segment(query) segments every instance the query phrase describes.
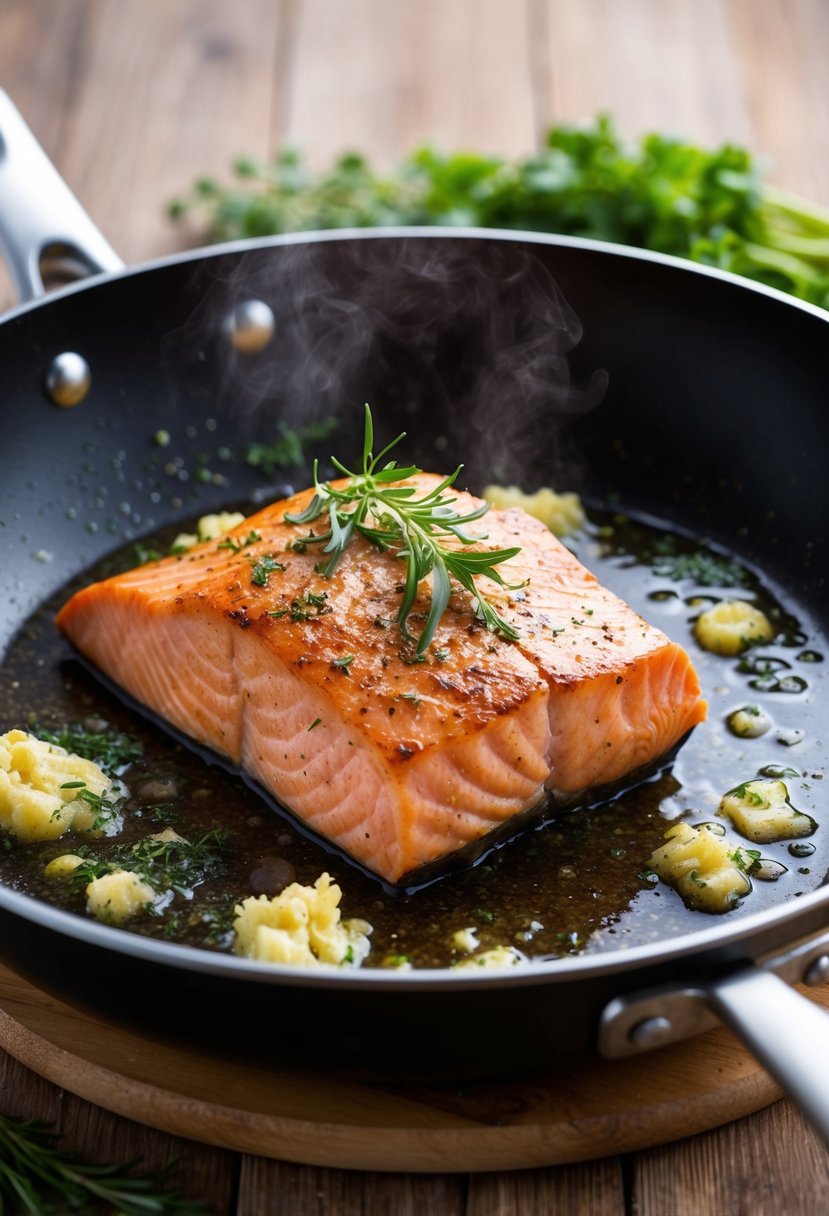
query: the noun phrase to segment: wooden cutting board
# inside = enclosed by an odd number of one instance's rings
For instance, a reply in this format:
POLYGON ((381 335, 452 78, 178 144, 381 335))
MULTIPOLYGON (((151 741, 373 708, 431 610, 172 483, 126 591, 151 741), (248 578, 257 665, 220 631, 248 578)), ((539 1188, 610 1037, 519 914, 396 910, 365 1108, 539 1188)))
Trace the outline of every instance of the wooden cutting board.
MULTIPOLYGON (((628 1152, 696 1134, 754 1112, 781 1096, 779 1088, 724 1027, 625 1062, 591 1061, 526 1080, 456 1087, 397 1088, 376 1086, 281 1068, 262 1068, 147 1039, 64 1005, 0 967, 0 1046, 33 1071, 82 1098, 160 1130, 223 1147, 301 1163, 365 1170, 446 1172, 500 1170, 565 1163, 628 1152)), ((810 997, 829 1009, 829 990, 808 993, 810 997)))

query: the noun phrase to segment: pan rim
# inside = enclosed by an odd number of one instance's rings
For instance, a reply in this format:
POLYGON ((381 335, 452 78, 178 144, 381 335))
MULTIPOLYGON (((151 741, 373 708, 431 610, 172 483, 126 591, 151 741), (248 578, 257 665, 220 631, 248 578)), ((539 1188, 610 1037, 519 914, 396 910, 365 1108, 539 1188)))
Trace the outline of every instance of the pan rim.
MULTIPOLYGON (((663 940, 606 953, 584 954, 549 961, 529 962, 501 971, 422 968, 408 972, 375 968, 352 970, 299 968, 244 959, 235 956, 157 940, 95 922, 0 885, 0 909, 61 934, 116 953, 188 970, 268 984, 370 991, 412 989, 445 990, 522 987, 580 979, 587 980, 688 958, 708 951, 733 947, 770 928, 791 926, 790 940, 797 938, 797 925, 829 902, 829 883, 792 902, 744 915, 731 924, 709 926, 667 941, 663 940)), ((181 265, 300 244, 321 244, 346 241, 415 238, 506 241, 579 250, 638 263, 649 263, 717 281, 764 297, 828 323, 829 311, 772 287, 714 267, 705 266, 680 257, 616 243, 557 234, 459 226, 400 226, 377 228, 328 229, 225 242, 172 254, 80 280, 37 299, 16 305, 0 317, 0 326, 98 286, 181 265)))
POLYGON ((402 989, 456 990, 460 988, 513 988, 596 979, 685 959, 693 960, 696 955, 737 946, 771 928, 792 926, 786 940, 791 943, 798 939, 797 924, 809 919, 809 913, 829 903, 829 885, 825 884, 793 901, 742 916, 731 924, 702 928, 667 941, 661 940, 611 952, 584 953, 552 960, 527 961, 506 969, 419 968, 410 970, 375 968, 343 969, 332 966, 304 967, 264 962, 160 940, 84 918, 0 884, 0 909, 37 925, 86 944, 145 961, 232 980, 237 978, 269 985, 384 991, 402 989))
POLYGON ((259 238, 248 238, 197 247, 83 278, 35 299, 18 304, 0 315, 0 326, 52 303, 59 302, 91 288, 177 266, 235 254, 239 255, 299 244, 323 244, 341 241, 439 237, 443 239, 478 240, 483 239, 575 249, 659 265, 728 284, 765 297, 829 323, 829 310, 767 285, 729 271, 699 263, 671 254, 590 238, 532 231, 465 226, 417 225, 380 227, 327 229, 285 233, 259 238))

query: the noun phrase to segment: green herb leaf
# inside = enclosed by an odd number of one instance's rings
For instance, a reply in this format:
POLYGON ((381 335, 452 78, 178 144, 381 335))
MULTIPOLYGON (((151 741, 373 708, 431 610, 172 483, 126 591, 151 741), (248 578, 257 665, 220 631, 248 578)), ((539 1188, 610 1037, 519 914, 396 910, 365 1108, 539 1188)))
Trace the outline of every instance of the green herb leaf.
POLYGON ((114 730, 104 730, 100 732, 89 732, 79 725, 69 725, 55 731, 34 727, 34 733, 43 741, 94 762, 112 772, 118 772, 139 759, 143 753, 143 747, 136 737, 114 730))
MULTIPOLYGON (((394 549, 406 566, 404 589, 396 623, 405 640, 415 644, 416 657, 421 659, 432 640, 452 593, 451 577, 470 593, 476 613, 488 629, 514 641, 518 632, 496 612, 476 584, 475 577, 486 577, 500 585, 516 590, 518 585, 507 584, 496 567, 521 552, 518 547, 493 551, 446 548, 443 538, 450 535, 464 547, 486 539, 485 535, 471 536, 465 526, 486 514, 489 503, 461 515, 455 508, 456 497, 448 492, 461 468, 419 497, 415 486, 400 484, 422 472, 415 466, 399 466, 395 460, 383 462, 390 451, 406 436, 400 434, 375 457, 372 452, 374 431, 370 408, 366 404, 361 472, 354 472, 333 457, 331 462, 348 480, 347 486, 335 489, 330 482, 319 482, 317 461, 314 465, 315 494, 304 512, 285 514, 286 522, 305 526, 326 513, 329 526, 327 531, 298 538, 303 546, 320 544, 329 558, 323 573, 330 578, 355 532, 382 550, 394 549), (422 579, 431 579, 431 602, 425 626, 417 639, 409 630, 409 620, 422 579)), ((308 603, 316 601, 306 593, 308 603)))
POLYGON ((278 469, 292 468, 304 463, 306 445, 327 439, 339 424, 335 417, 327 417, 302 429, 290 429, 280 425, 278 438, 272 444, 254 443, 248 447, 245 456, 246 463, 253 467, 260 468, 268 477, 278 469))
POLYGON ((206 1216, 210 1206, 204 1201, 187 1200, 178 1189, 169 1189, 169 1178, 175 1162, 155 1172, 141 1175, 133 1173, 137 1160, 121 1165, 87 1163, 75 1154, 62 1149, 49 1125, 35 1120, 21 1120, 0 1114, 0 1213, 7 1211, 32 1216, 62 1215, 71 1212, 112 1211, 121 1216, 206 1216))
POLYGON ((284 571, 286 567, 283 563, 279 562, 273 554, 267 554, 255 560, 250 558, 252 565, 251 582, 256 585, 263 587, 267 587, 269 580, 269 575, 275 571, 284 571))
POLYGON ((68 876, 69 889, 75 893, 82 891, 94 879, 119 869, 136 871, 156 891, 172 890, 186 896, 199 884, 222 873, 227 865, 227 847, 224 835, 220 830, 213 830, 196 839, 157 840, 147 837, 133 844, 118 844, 92 852, 88 846, 82 844, 74 851, 84 859, 68 876))

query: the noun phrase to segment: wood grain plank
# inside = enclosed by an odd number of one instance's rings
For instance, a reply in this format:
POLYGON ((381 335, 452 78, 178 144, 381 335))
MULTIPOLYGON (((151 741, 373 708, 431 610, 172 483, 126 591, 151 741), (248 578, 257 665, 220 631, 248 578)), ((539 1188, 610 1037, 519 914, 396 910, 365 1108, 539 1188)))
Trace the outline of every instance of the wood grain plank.
MULTIPOLYGON (((77 52, 79 31, 87 17, 91 0, 4 0, 0 5, 0 84, 25 116, 35 135, 50 157, 56 158, 62 146, 69 97, 78 72, 77 52)), ((12 282, 4 266, 0 261, 0 312, 14 302, 12 282)))
POLYGON ((416 3, 389 3, 385 0, 302 0, 298 7, 296 41, 288 138, 291 143, 308 151, 311 164, 324 164, 343 151, 354 148, 364 151, 379 165, 390 166, 419 143, 429 142, 448 150, 463 148, 514 155, 531 151, 535 143, 534 110, 529 63, 529 30, 525 4, 499 0, 421 0, 416 3))
POLYGON ((725 0, 626 0, 625 5, 608 0, 535 0, 540 38, 546 38, 549 59, 546 110, 539 122, 546 127, 556 122, 589 120, 602 110, 612 114, 625 134, 632 136, 654 129, 675 132, 707 144, 750 138, 751 127, 733 67, 735 54, 725 0))
POLYGON ((469 1192, 465 1216, 515 1216, 519 1213, 530 1215, 546 1213, 564 1213, 568 1216, 624 1216, 626 1211, 624 1185, 620 1159, 613 1158, 580 1165, 472 1176, 469 1182, 469 1192))
POLYGON ((829 4, 822 0, 730 0, 727 11, 736 61, 735 69, 751 120, 754 147, 769 157, 769 180, 822 203, 829 204, 829 91, 826 86, 826 66, 829 59, 829 4))
POLYGON ((382 1216, 423 1216, 426 1212, 439 1216, 463 1216, 465 1209, 465 1179, 454 1175, 426 1175, 362 1173, 295 1165, 252 1157, 243 1157, 235 1216, 382 1216))
MULTIPOLYGON (((457 1087, 388 1088, 305 1071, 236 1060, 145 1037, 62 1004, 0 968, 0 1044, 20 1061, 79 1096, 164 1131, 247 1152, 319 1166, 392 1172, 491 1171, 570 1163, 633 1150, 691 1134, 751 1112, 779 1097, 779 1089, 725 1029, 719 1027, 693 1040, 638 1058, 617 1061, 583 1060, 546 1076, 457 1087)), ((815 989, 812 996, 826 1004, 829 992, 815 989)))
MULTIPOLYGON (((280 139, 284 93, 275 87, 275 70, 288 54, 288 0, 175 0, 30 0, 4 0, 0 8, 0 78, 65 179, 121 256, 128 262, 142 261, 192 243, 187 232, 170 224, 164 211, 169 198, 188 190, 197 176, 227 175, 232 161, 241 151, 264 157, 280 139)), ((14 302, 4 270, 0 286, 0 309, 14 302)))
POLYGON ((731 1216, 753 1216, 773 1212, 777 1216, 825 1216, 829 1191, 829 1152, 803 1119, 787 1102, 780 1102, 747 1120, 740 1120, 714 1134, 708 1133, 676 1144, 637 1154, 633 1167, 632 1210, 639 1216, 706 1216, 710 1213, 727 1213, 731 1216))
POLYGON ((0 1053, 0 1085, 3 1113, 26 1119, 33 1118, 51 1124, 61 1146, 91 1162, 125 1163, 141 1158, 136 1172, 151 1172, 162 1168, 172 1161, 176 1162, 169 1184, 192 1198, 209 1198, 217 1213, 229 1213, 236 1188, 237 1159, 234 1154, 160 1133, 86 1103, 33 1074, 5 1053, 0 1053))
POLYGON ((227 172, 230 160, 242 150, 265 156, 272 143, 272 70, 276 54, 281 6, 270 0, 240 0, 232 6, 217 0, 147 0, 141 4, 95 0, 81 34, 84 68, 76 85, 67 120, 67 134, 57 162, 62 173, 121 255, 130 262, 172 249, 181 238, 164 216, 164 201, 189 186, 195 176, 227 172))
POLYGON ((587 120, 601 110, 611 113, 624 133, 633 137, 649 130, 671 131, 711 147, 730 140, 741 143, 770 160, 770 179, 820 201, 829 202, 829 92, 825 87, 825 65, 829 51, 829 6, 822 0, 674 0, 629 0, 623 5, 610 0, 531 0, 536 39, 549 47, 546 61, 535 51, 536 93, 540 130, 555 122, 587 120))
POLYGON ((89 16, 92 0, 4 0, 0 5, 0 84, 26 116, 29 123, 48 154, 53 157, 59 153, 66 122, 66 109, 72 89, 82 69, 78 61, 79 34, 89 16))

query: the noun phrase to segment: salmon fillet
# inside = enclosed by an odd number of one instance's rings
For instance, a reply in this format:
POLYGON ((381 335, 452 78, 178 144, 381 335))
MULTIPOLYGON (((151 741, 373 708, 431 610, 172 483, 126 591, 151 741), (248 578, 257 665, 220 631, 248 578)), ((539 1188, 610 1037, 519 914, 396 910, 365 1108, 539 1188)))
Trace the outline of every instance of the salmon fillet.
MULTIPOLYGON (((181 556, 165 558, 87 587, 74 595, 58 614, 57 624, 83 654, 131 695, 183 732, 244 769, 302 821, 390 884, 406 882, 411 874, 497 832, 551 796, 571 801, 581 792, 616 780, 665 756, 706 713, 696 675, 686 653, 602 586, 541 523, 517 509, 488 512, 481 549, 521 545, 521 553, 500 567, 509 583, 528 580, 519 592, 486 584, 486 594, 504 619, 520 631, 519 642, 508 642, 479 623, 468 592, 457 589, 422 662, 406 647, 395 623, 403 580, 401 560, 356 535, 330 578, 317 572, 318 548, 288 549, 308 529, 283 519, 306 509, 313 490, 266 507, 227 534, 239 552, 209 540, 181 556)), ((429 589, 425 583, 412 611, 415 622, 428 613, 429 589)), ((423 473, 412 480, 424 490, 438 479, 423 473)), ((471 495, 459 494, 459 510, 480 504, 471 495)))

